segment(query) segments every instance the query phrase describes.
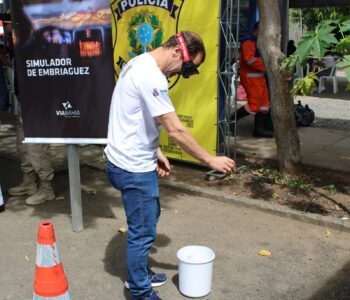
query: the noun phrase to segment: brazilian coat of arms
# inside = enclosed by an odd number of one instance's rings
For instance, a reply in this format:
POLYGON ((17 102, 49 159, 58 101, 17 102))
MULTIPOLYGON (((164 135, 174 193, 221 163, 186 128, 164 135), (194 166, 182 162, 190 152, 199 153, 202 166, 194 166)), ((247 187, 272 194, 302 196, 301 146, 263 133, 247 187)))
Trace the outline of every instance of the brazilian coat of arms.
POLYGON ((134 16, 129 24, 128 35, 129 40, 129 44, 133 51, 128 52, 129 56, 132 57, 136 56, 145 52, 147 52, 162 45, 163 37, 163 30, 160 22, 157 16, 151 13, 147 10, 140 12, 134 16))

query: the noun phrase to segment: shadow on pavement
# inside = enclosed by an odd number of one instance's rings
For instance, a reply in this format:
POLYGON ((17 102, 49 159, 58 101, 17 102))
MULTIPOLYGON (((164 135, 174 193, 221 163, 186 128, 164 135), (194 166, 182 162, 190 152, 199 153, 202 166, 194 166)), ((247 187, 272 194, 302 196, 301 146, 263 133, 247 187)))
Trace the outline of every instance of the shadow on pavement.
MULTIPOLYGON (((19 163, 5 159, 0 159, 1 166, 5 166, 5 170, 11 170, 7 176, 1 176, 1 185, 6 204, 6 209, 15 212, 25 210, 32 209, 31 216, 37 216, 41 219, 50 219, 57 215, 66 215, 67 218, 71 218, 71 210, 69 184, 68 174, 67 170, 63 171, 55 172, 55 176, 53 181, 53 185, 56 196, 55 200, 46 202, 36 206, 29 207, 25 203, 26 196, 21 196, 15 197, 9 196, 6 192, 9 188, 15 186, 21 182, 21 173, 19 163)), ((95 228, 96 219, 101 218, 108 218, 115 219, 116 217, 113 211, 113 207, 122 208, 122 203, 118 200, 119 194, 115 189, 111 187, 107 180, 104 172, 94 170, 82 165, 81 170, 82 195, 82 199, 84 226, 86 228, 95 228)))
POLYGON ((341 270, 336 273, 334 277, 333 277, 324 284, 324 286, 311 297, 310 296, 309 300, 331 300, 329 299, 345 300, 350 298, 350 261, 348 261, 341 270))
POLYGON ((350 92, 346 91, 346 87, 347 83, 346 77, 341 77, 337 76, 338 87, 338 91, 335 95, 333 92, 333 84, 331 80, 326 80, 325 87, 327 88, 321 93, 316 92, 313 96, 317 96, 319 98, 329 98, 334 99, 349 100, 349 96, 350 92))
POLYGON ((173 283, 177 288, 179 292, 180 293, 181 293, 179 287, 179 275, 178 273, 172 277, 172 281, 173 283))
POLYGON ((321 118, 316 116, 314 121, 312 125, 310 126, 313 127, 322 128, 334 130, 339 130, 350 131, 350 124, 349 120, 340 119, 330 118, 321 118))
MULTIPOLYGON (((123 284, 127 278, 126 255, 127 233, 122 233, 118 232, 110 241, 105 249, 104 266, 105 271, 113 276, 117 277, 121 280, 119 284, 123 284)), ((151 268, 155 268, 163 270, 177 270, 179 266, 175 265, 157 261, 151 255, 157 253, 158 248, 167 246, 171 243, 171 239, 167 235, 163 234, 158 234, 155 242, 153 246, 150 251, 149 264, 151 268)), ((129 295, 128 291, 124 288, 124 296, 129 300, 129 295)))

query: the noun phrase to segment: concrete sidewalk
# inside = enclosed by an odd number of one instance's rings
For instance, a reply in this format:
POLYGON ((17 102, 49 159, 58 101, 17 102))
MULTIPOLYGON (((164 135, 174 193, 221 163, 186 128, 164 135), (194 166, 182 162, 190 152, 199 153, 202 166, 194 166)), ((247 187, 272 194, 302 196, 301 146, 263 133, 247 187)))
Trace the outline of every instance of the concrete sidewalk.
MULTIPOLYGON (((300 140, 302 163, 312 166, 322 167, 327 169, 350 172, 350 131, 336 130, 321 128, 311 126, 309 127, 299 127, 298 132, 300 140)), ((267 159, 277 159, 277 149, 274 139, 258 138, 252 137, 254 119, 250 116, 240 120, 237 124, 237 152, 249 156, 267 159)), ((232 142, 233 145, 233 138, 231 138, 232 142)), ((232 150, 234 149, 232 145, 232 150)))
MULTIPOLYGON (((215 251, 212 292, 202 300, 260 299, 273 300, 287 299, 294 300, 345 300, 350 298, 350 263, 349 258, 350 234, 346 232, 309 224, 243 207, 234 202, 226 203, 192 195, 162 186, 160 190, 162 213, 158 229, 158 237, 150 256, 150 264, 156 271, 165 272, 168 276, 168 284, 157 289, 163 300, 183 300, 187 298, 180 293, 178 285, 179 277, 176 253, 182 246, 195 244, 208 246, 215 251), (259 256, 258 251, 263 249, 271 251, 272 255, 268 257, 259 256)), ((25 206, 23 197, 13 197, 9 199, 4 213, 0 214, 1 237, 0 242, 0 274, 1 300, 32 299, 38 225, 41 220, 50 220, 54 225, 59 252, 68 281, 72 299, 97 300, 130 299, 122 284, 126 278, 125 249, 127 235, 117 230, 122 227, 127 227, 119 192, 113 189, 108 182, 104 172, 86 166, 81 168, 81 183, 91 191, 83 189, 84 232, 73 233, 71 227, 69 197, 68 175, 66 171, 55 173, 54 188, 58 195, 63 196, 62 200, 50 201, 35 207, 25 206)), ((0 178, 5 190, 20 177, 20 171, 16 161, 0 158, 1 171, 0 178)))
MULTIPOLYGON (((178 290, 178 263, 175 253, 184 245, 199 244, 211 247, 215 253, 212 293, 201 299, 210 300, 257 299, 279 299, 344 300, 350 297, 350 263, 349 259, 350 235, 341 227, 315 226, 272 214, 268 214, 234 202, 213 201, 209 194, 205 197, 189 194, 186 189, 177 189, 162 185, 160 190, 162 211, 159 227, 159 236, 151 252, 150 264, 158 271, 165 272, 169 278, 167 285, 158 289, 163 299, 170 300, 186 299, 178 290), (256 252, 264 248, 273 252, 270 257, 259 256, 256 252), (324 234, 329 229, 330 235, 324 234)), ((126 234, 117 231, 119 227, 127 227, 119 193, 110 186, 104 172, 85 166, 95 161, 102 161, 102 146, 92 145, 80 148, 84 225, 84 231, 78 234, 71 231, 71 223, 66 150, 64 146, 52 146, 54 167, 56 171, 54 187, 61 200, 51 201, 35 207, 29 207, 24 204, 23 197, 5 197, 8 201, 5 213, 0 214, 0 270, 1 299, 31 299, 35 262, 35 244, 39 220, 49 220, 54 223, 60 254, 69 283, 72 299, 130 299, 122 285, 126 278, 125 255, 126 234)), ((0 181, 4 191, 20 182, 21 175, 15 145, 15 127, 12 118, 5 119, 0 131, 0 181)), ((254 155, 253 149, 265 150, 258 155, 271 155, 273 151, 273 140, 250 138, 249 127, 250 123, 248 119, 239 125, 247 127, 247 141, 251 139, 251 145, 246 145, 254 155)), ((243 146, 244 134, 239 144, 243 146)))

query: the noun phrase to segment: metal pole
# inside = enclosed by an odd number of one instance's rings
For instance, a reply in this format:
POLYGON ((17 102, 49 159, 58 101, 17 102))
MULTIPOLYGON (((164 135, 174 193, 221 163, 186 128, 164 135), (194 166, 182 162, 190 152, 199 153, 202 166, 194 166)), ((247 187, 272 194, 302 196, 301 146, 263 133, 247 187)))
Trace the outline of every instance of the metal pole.
POLYGON ((280 12, 281 35, 281 51, 285 54, 287 54, 287 45, 289 37, 289 0, 278 0, 280 12))
POLYGON ((80 175, 79 152, 79 146, 71 144, 67 146, 68 158, 69 181, 70 191, 71 212, 72 216, 72 227, 73 231, 78 232, 82 231, 83 229, 82 203, 81 196, 81 184, 80 175))

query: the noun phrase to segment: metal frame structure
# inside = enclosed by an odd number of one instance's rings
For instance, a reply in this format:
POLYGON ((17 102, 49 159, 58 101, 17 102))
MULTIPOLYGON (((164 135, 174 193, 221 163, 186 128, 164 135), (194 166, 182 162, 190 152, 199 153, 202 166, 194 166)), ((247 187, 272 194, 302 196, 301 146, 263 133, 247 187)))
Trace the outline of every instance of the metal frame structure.
POLYGON ((239 50, 240 46, 239 41, 239 28, 240 6, 240 0, 227 0, 221 2, 226 6, 221 8, 220 28, 222 37, 226 45, 221 45, 221 47, 225 47, 224 57, 221 57, 218 73, 219 84, 223 87, 223 96, 225 100, 224 109, 219 114, 218 122, 219 132, 219 136, 218 143, 221 137, 223 137, 223 147, 222 151, 224 155, 231 156, 231 137, 233 137, 233 156, 236 160, 236 119, 231 121, 231 116, 232 112, 237 110, 237 104, 235 91, 238 84, 238 64, 232 61, 238 62, 239 58, 239 50), (230 126, 234 129, 231 134, 230 126))
MULTIPOLYGON (((239 78, 238 73, 238 64, 232 61, 238 62, 239 58, 239 50, 240 46, 239 41, 240 0, 222 0, 220 10, 220 30, 219 34, 220 38, 220 50, 224 49, 224 54, 220 56, 219 60, 218 77, 219 86, 218 91, 218 123, 217 154, 232 157, 236 161, 236 124, 237 124, 235 115, 233 120, 231 120, 231 114, 238 109, 237 108, 236 93, 235 93, 239 78), (220 105, 223 100, 220 97, 224 98, 224 106, 220 111, 220 105), (232 156, 231 149, 232 144, 233 146, 233 154, 232 156), (230 126, 234 130, 231 134, 230 126)), ((213 176, 217 178, 222 178, 227 175, 212 170, 207 173, 207 176, 213 176)))

